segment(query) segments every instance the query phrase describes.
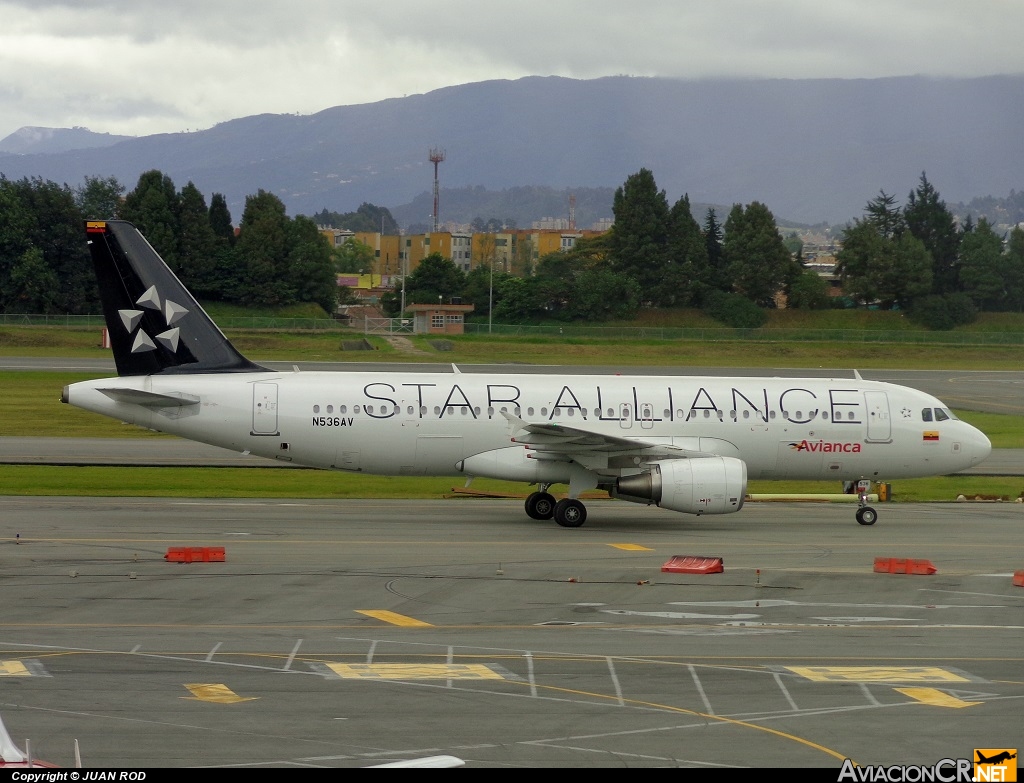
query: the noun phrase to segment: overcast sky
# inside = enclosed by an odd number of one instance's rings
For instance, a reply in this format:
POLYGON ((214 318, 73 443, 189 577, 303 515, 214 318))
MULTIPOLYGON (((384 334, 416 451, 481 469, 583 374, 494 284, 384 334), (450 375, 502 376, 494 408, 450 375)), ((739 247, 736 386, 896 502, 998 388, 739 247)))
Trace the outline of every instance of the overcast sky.
POLYGON ((0 139, 23 126, 87 127, 94 131, 134 135, 203 129, 225 120, 261 113, 313 113, 333 106, 377 101, 463 83, 537 75, 558 75, 584 79, 617 74, 690 78, 712 77, 859 78, 920 74, 962 77, 1024 73, 1024 0, 632 0, 515 0, 507 2, 396 0, 95 0, 0 0, 0 139))

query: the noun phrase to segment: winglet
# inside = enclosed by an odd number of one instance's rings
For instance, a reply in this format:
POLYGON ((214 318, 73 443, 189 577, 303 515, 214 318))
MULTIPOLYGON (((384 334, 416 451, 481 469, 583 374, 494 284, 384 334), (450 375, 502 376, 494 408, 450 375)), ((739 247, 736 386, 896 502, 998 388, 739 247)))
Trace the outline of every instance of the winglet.
POLYGON ((853 371, 855 379, 859 381, 863 380, 859 372, 855 367, 853 371))
POLYGON ((455 363, 452 363, 451 365, 454 373, 457 374, 461 374, 461 372, 455 363))

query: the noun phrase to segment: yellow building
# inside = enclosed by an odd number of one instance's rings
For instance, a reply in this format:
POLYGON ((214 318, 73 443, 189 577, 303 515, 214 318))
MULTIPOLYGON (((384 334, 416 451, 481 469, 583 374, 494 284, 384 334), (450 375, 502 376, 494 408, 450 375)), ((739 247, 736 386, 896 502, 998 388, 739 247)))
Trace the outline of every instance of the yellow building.
POLYGON ((433 253, 439 254, 467 273, 480 264, 491 264, 498 270, 520 275, 535 267, 540 258, 551 253, 571 250, 579 239, 599 235, 604 232, 587 230, 529 229, 495 233, 465 233, 444 231, 405 235, 382 235, 376 232, 354 232, 337 229, 324 229, 323 233, 334 247, 353 239, 366 245, 374 251, 373 273, 386 279, 414 272, 425 257, 433 253))

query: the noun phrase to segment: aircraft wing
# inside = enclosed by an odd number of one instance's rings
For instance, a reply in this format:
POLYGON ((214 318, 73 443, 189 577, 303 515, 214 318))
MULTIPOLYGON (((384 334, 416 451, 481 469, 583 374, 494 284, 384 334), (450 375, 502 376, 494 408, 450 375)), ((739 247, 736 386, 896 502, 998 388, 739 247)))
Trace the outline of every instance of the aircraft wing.
POLYGON ((542 423, 529 423, 507 412, 503 412, 513 432, 512 442, 526 447, 534 459, 562 461, 574 461, 588 468, 595 469, 607 468, 622 462, 622 458, 641 458, 642 462, 669 459, 687 459, 713 457, 715 454, 672 445, 604 434, 581 428, 548 422, 542 423))

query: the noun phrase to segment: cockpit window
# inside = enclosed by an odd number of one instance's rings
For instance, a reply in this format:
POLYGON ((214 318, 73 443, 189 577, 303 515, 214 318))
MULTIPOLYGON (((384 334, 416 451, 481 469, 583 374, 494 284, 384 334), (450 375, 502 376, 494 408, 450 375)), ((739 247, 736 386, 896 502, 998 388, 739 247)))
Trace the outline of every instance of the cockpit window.
POLYGON ((925 422, 931 422, 933 417, 932 416, 932 408, 926 408, 922 410, 922 420, 925 422))
POLYGON ((936 421, 943 421, 957 418, 951 412, 945 409, 941 408, 935 408, 935 415, 936 421))

